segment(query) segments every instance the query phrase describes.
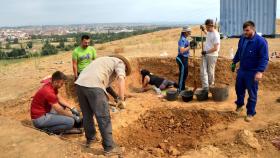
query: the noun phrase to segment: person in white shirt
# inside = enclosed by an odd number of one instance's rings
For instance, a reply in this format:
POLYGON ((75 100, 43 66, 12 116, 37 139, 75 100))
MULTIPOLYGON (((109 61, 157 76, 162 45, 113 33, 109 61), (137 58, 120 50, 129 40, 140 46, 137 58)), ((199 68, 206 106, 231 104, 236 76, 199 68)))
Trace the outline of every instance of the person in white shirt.
POLYGON ((206 35, 206 42, 202 51, 202 57, 200 70, 201 70, 200 74, 202 83, 202 88, 208 90, 210 85, 211 86, 214 85, 215 77, 215 67, 217 60, 219 52, 220 46, 220 37, 219 33, 214 27, 214 23, 212 19, 207 19, 205 22, 206 30, 205 27, 201 25, 201 29, 206 35))

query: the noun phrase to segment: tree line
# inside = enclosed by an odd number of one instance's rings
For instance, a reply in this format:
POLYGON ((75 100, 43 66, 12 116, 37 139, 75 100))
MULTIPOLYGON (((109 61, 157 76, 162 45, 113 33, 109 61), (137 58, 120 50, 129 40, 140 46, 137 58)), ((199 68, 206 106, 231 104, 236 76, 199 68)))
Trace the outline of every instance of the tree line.
MULTIPOLYGON (((25 58, 37 56, 44 56, 56 54, 60 51, 58 50, 65 51, 69 51, 80 45, 80 39, 82 35, 86 34, 90 36, 92 40, 91 41, 91 45, 98 44, 100 44, 112 41, 127 38, 132 36, 144 34, 157 31, 166 29, 170 29, 170 27, 157 27, 159 28, 144 30, 139 30, 131 32, 123 32, 115 33, 111 32, 105 33, 93 33, 95 34, 87 33, 78 33, 63 35, 54 35, 48 36, 36 35, 32 35, 31 37, 31 41, 28 41, 25 48, 21 45, 21 48, 15 48, 11 49, 10 45, 12 43, 11 42, 6 43, 5 49, 10 49, 12 50, 8 51, 3 51, 2 48, 2 44, 0 44, 1 48, 0 49, 0 59, 10 59, 25 58), (37 39, 43 40, 43 46, 40 52, 32 53, 29 50, 33 47, 33 43, 32 40, 36 40, 37 39), (75 43, 71 45, 65 45, 65 42, 68 42, 68 39, 74 39, 75 43), (60 43, 56 46, 55 46, 50 43, 53 42, 60 43)), ((20 44, 18 40, 19 39, 17 39, 12 42, 14 44, 20 44)))

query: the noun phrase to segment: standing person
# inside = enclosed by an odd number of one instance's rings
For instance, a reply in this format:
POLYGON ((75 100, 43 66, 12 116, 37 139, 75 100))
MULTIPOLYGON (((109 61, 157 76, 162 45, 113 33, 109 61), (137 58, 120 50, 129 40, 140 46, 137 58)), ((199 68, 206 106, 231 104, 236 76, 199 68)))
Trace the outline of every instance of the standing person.
POLYGON ((234 72, 236 67, 236 63, 240 62, 240 67, 237 72, 236 84, 235 86, 237 98, 235 102, 236 106, 237 104, 236 113, 240 113, 244 104, 245 91, 247 89, 249 96, 248 101, 246 106, 247 110, 247 116, 245 117, 245 121, 250 122, 253 118, 256 113, 255 109, 257 101, 258 81, 262 79, 263 74, 268 64, 269 59, 268 54, 268 46, 267 41, 256 33, 255 25, 253 21, 248 21, 243 24, 243 34, 240 39, 238 45, 238 49, 234 57, 233 62, 231 66, 232 72, 234 72))
POLYGON ((201 26, 201 30, 206 34, 206 40, 202 53, 202 57, 200 69, 200 73, 202 84, 202 88, 206 90, 209 90, 209 86, 210 86, 214 85, 215 77, 215 70, 216 62, 217 60, 220 47, 220 37, 219 33, 214 27, 214 23, 212 19, 207 19, 205 22, 206 30, 204 26, 201 26))
POLYGON ((62 97, 58 95, 58 91, 63 85, 65 79, 66 81, 66 76, 62 72, 58 71, 52 74, 51 80, 44 85, 38 90, 33 98, 31 105, 31 111, 30 109, 31 117, 32 121, 35 127, 45 130, 49 132, 57 134, 71 130, 73 127, 75 122, 80 123, 81 122, 80 115, 77 109, 66 102, 62 97), (65 108, 66 106, 70 111, 65 108))
POLYGON ((81 38, 81 45, 75 48, 72 54, 72 61, 73 71, 75 79, 76 80, 83 69, 88 66, 91 62, 93 60, 96 58, 96 51, 94 47, 90 46, 89 47, 90 41, 90 37, 87 35, 83 35, 81 38))
MULTIPOLYGON (((83 35, 81 38, 81 45, 76 48, 75 49, 72 55, 73 70, 75 79, 76 80, 81 72, 92 62, 92 60, 96 59, 97 53, 96 55, 96 51, 93 46, 89 46, 90 42, 90 37, 87 35, 83 35)), ((114 98, 115 102, 119 102, 120 98, 119 97, 116 93, 111 87, 107 87, 106 91, 114 98)))
POLYGON ((178 92, 185 90, 185 82, 187 78, 188 74, 188 61, 190 46, 189 42, 187 38, 188 37, 191 35, 191 28, 189 27, 184 27, 181 32, 181 34, 180 38, 178 42, 178 54, 176 58, 176 61, 178 65, 179 69, 178 90, 178 92))
POLYGON ((104 150, 104 155, 111 155, 120 154, 120 149, 114 143, 112 136, 112 127, 109 109, 108 98, 106 88, 109 87, 114 80, 117 79, 117 84, 119 88, 119 94, 121 101, 119 102, 119 106, 125 107, 124 95, 125 93, 125 77, 131 73, 131 68, 129 63, 125 57, 118 55, 106 57, 100 57, 95 60, 83 70, 76 82, 77 86, 77 90, 78 98, 83 115, 83 123, 85 131, 85 135, 87 140, 87 146, 89 146, 94 140, 96 136, 96 131, 95 126, 93 120, 93 116, 95 116, 97 121, 102 138, 102 143, 104 150))

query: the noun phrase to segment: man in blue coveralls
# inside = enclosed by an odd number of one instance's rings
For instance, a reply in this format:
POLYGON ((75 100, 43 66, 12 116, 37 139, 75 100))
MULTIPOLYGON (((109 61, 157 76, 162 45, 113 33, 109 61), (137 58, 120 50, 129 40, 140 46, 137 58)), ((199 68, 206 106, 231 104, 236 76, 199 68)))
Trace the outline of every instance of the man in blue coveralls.
POLYGON ((257 101, 258 81, 262 79, 263 72, 264 72, 268 64, 269 59, 268 54, 268 46, 267 41, 256 33, 255 26, 254 22, 248 21, 243 24, 243 34, 240 39, 238 45, 238 49, 234 57, 231 67, 232 72, 234 72, 236 67, 236 63, 240 62, 240 68, 238 69, 235 89, 236 89, 237 100, 235 102, 237 106, 236 111, 237 113, 241 113, 244 104, 245 92, 247 88, 249 96, 246 107, 247 109, 247 116, 245 117, 245 121, 250 122, 253 118, 256 113, 255 109, 257 101))

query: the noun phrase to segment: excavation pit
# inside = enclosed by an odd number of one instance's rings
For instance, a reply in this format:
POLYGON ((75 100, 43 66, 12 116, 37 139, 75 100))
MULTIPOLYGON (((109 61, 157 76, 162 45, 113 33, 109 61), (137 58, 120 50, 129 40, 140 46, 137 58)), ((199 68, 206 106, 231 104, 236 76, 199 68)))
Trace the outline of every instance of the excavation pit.
POLYGON ((210 111, 204 110, 189 110, 177 108, 168 109, 159 109, 155 109, 148 111, 145 115, 141 115, 137 121, 133 124, 129 126, 122 131, 122 135, 118 141, 121 145, 131 149, 133 148, 137 148, 141 150, 148 150, 152 151, 157 148, 168 154, 172 154, 172 149, 176 148, 175 149, 181 152, 198 147, 205 137, 210 137, 216 131, 210 130, 212 126, 219 124, 226 125, 234 121, 237 117, 235 113, 231 112, 210 111))

